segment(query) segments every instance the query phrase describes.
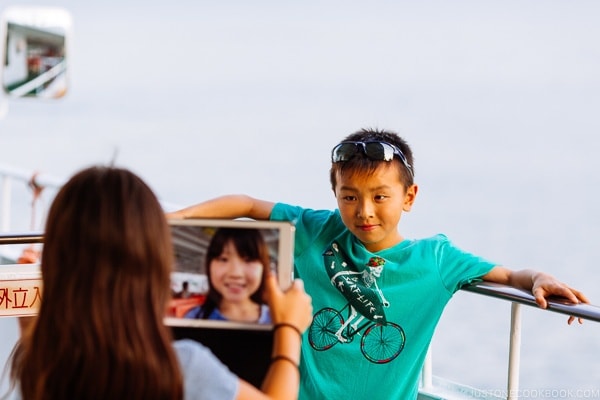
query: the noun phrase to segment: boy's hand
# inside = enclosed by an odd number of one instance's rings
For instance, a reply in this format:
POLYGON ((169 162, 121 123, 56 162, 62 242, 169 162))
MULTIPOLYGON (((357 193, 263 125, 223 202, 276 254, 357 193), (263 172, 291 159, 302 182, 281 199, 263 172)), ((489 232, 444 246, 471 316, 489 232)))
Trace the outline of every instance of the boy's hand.
MULTIPOLYGON (((511 270, 501 266, 496 266, 489 272, 483 276, 484 280, 507 285, 531 291, 539 307, 544 309, 548 307, 547 298, 551 296, 558 296, 566 299, 573 304, 586 303, 590 303, 585 295, 579 291, 574 289, 559 281, 551 275, 543 272, 539 272, 527 269, 516 271, 511 270)), ((571 315, 568 320, 569 325, 576 319, 571 315)), ((579 317, 580 324, 584 321, 579 317)))
MULTIPOLYGON (((559 281, 552 276, 541 272, 537 272, 532 277, 532 286, 531 291, 535 298, 537 304, 543 309, 547 308, 548 303, 546 299, 551 296, 557 296, 562 297, 575 304, 584 303, 589 303, 589 301, 583 293, 559 281)), ((568 320, 568 324, 570 324, 576 319, 571 315, 568 320)), ((580 324, 584 322, 580 317, 578 321, 580 324)))
POLYGON ((265 287, 266 291, 266 299, 269 306, 272 319, 274 324, 281 323, 288 323, 298 328, 301 332, 305 331, 312 321, 312 299, 304 290, 304 286, 302 281, 298 279, 294 280, 290 288, 284 293, 278 285, 276 278, 274 274, 270 274, 267 278, 265 287))
POLYGON ((24 264, 35 263, 39 262, 40 252, 31 246, 24 248, 20 256, 17 261, 18 264, 24 264))

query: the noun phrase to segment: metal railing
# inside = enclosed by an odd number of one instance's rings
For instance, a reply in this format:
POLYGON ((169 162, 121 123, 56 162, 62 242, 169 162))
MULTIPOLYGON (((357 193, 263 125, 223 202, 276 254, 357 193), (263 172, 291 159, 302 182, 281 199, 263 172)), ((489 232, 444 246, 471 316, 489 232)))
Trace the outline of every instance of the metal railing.
POLYGON ((43 89, 44 85, 48 84, 58 76, 66 71, 67 66, 66 61, 63 60, 57 64, 47 71, 15 88, 10 90, 10 95, 17 97, 21 97, 26 95, 31 92, 43 89))
POLYGON ((31 233, 0 233, 0 245, 18 244, 22 244, 43 243, 43 233, 31 233))
MULTIPOLYGON (((462 290, 511 302, 511 319, 509 353, 507 386, 508 400, 516 400, 519 392, 520 356, 521 342, 521 306, 525 305, 539 308, 531 292, 505 285, 482 281, 463 286, 462 290)), ((600 322, 600 307, 594 305, 581 303, 577 304, 569 303, 564 299, 556 297, 549 297, 546 311, 563 314, 596 322, 600 322)), ((426 391, 435 387, 434 382, 432 368, 431 354, 429 352, 422 370, 421 381, 421 387, 426 391)))
MULTIPOLYGON (((533 295, 528 291, 504 285, 484 281, 468 285, 462 288, 463 290, 509 301, 515 303, 538 307, 533 295)), ((593 305, 581 303, 577 304, 570 303, 564 299, 556 297, 549 297, 547 310, 550 311, 580 318, 597 322, 600 322, 600 307, 593 305)))

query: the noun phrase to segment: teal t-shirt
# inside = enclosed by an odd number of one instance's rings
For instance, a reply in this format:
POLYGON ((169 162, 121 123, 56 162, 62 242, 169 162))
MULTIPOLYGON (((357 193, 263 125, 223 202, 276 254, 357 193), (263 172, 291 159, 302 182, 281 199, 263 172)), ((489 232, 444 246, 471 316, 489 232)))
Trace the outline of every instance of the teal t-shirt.
POLYGON ((458 249, 444 235, 418 240, 406 240, 390 248, 374 253, 369 252, 345 227, 337 210, 311 210, 279 203, 273 208, 271 220, 292 221, 296 228, 294 254, 295 274, 304 281, 306 291, 313 297, 313 322, 303 336, 301 372, 300 400, 332 399, 370 399, 374 400, 413 399, 417 397, 419 377, 427 350, 443 309, 454 293, 463 285, 481 277, 491 270, 495 264, 458 249))

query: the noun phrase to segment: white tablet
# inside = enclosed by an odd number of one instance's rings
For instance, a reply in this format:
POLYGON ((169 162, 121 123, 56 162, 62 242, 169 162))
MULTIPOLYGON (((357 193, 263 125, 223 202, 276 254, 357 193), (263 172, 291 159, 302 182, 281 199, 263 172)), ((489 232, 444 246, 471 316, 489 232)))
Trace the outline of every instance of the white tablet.
POLYGON ((293 260, 294 226, 287 222, 242 220, 187 219, 183 220, 168 220, 171 227, 175 253, 175 265, 171 280, 173 297, 170 302, 165 320, 166 325, 170 327, 174 339, 192 339, 205 345, 234 373, 257 387, 261 385, 269 366, 273 342, 272 327, 267 306, 254 294, 256 309, 262 312, 243 320, 224 318, 237 300, 243 300, 242 294, 253 291, 251 281, 246 275, 260 276, 254 271, 257 259, 261 259, 263 267, 276 273, 280 287, 287 289, 293 279, 293 260), (218 299, 228 297, 227 310, 219 311, 218 299), (238 266, 227 266, 236 262, 238 266), (219 288, 223 290, 223 294, 218 293, 219 288))

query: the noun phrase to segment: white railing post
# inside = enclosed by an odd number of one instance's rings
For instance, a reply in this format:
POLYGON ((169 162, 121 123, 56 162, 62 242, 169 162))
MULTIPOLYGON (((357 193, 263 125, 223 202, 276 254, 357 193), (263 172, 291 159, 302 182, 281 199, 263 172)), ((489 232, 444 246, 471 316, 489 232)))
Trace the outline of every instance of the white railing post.
POLYGON ((11 178, 7 175, 3 175, 1 193, 2 191, 2 201, 0 205, 0 209, 1 213, 0 215, 2 223, 1 230, 3 232, 8 232, 10 228, 10 224, 11 192, 11 178))
POLYGON ((521 339, 521 305, 515 302, 511 303, 511 318, 510 341, 509 355, 508 378, 507 390, 508 400, 517 400, 519 397, 518 390, 519 392, 520 357, 521 339))
POLYGON ((430 345, 428 349, 421 373, 421 387, 424 389, 430 389, 433 385, 432 362, 432 350, 430 345))

